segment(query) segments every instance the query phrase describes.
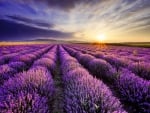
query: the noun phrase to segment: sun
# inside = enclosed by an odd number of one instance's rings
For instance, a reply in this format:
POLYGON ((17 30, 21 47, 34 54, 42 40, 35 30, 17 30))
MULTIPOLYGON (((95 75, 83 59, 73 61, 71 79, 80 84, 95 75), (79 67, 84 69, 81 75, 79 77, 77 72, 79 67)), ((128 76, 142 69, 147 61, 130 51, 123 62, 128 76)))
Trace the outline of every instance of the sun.
POLYGON ((104 42, 106 39, 106 35, 104 34, 99 34, 96 38, 98 42, 104 42))

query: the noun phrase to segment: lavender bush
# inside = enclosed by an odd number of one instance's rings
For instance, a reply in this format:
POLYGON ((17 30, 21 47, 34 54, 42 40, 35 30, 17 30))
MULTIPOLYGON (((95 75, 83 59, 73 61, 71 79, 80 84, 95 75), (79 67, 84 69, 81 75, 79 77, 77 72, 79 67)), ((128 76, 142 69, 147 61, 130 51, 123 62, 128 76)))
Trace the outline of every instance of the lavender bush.
POLYGON ((10 62, 8 65, 13 68, 19 71, 20 70, 26 70, 27 66, 24 62, 10 62))
MULTIPOLYGON (((43 105, 48 102, 47 106, 50 105, 53 98, 52 99, 54 92, 54 86, 52 77, 50 73, 47 69, 47 68, 39 66, 35 66, 37 67, 32 67, 28 72, 24 72, 19 74, 5 82, 3 86, 0 87, 0 91, 1 109, 5 111, 17 110, 19 109, 19 112, 23 112, 24 110, 26 111, 31 109, 30 106, 33 106, 36 105, 40 107, 34 109, 42 110, 44 112, 46 106, 43 105), (5 98, 10 96, 9 95, 13 96, 18 99, 15 102, 14 98, 8 98, 8 100, 5 98), (25 107, 26 105, 26 103, 28 107, 23 109, 20 109, 17 107, 25 107), (28 104, 29 104, 28 102, 30 101, 32 102, 37 101, 37 103, 30 103, 29 107, 28 104), (31 97, 29 98, 28 99, 28 94, 30 95, 31 93, 31 97), (19 96, 21 94, 25 95, 23 96, 21 95, 20 99, 19 96), (33 94, 38 94, 39 96, 39 97, 36 95, 33 94), (22 102, 23 104, 23 105, 20 103, 18 102, 22 102), (24 99, 25 97, 25 100, 22 100, 22 98, 24 99), (15 103, 10 103, 13 101, 15 103), (12 105, 10 104, 14 104, 14 106, 12 105), (42 109, 41 107, 42 105, 43 107, 42 109), (44 103, 39 103, 42 102, 44 103), (8 104, 3 104, 6 103, 8 104), (8 107, 9 106, 11 107, 8 107)), ((41 113, 40 111, 39 113, 41 113)))
POLYGON ((6 96, 5 101, 0 101, 0 109, 1 113, 50 113, 48 106, 47 102, 48 104, 47 98, 43 97, 42 97, 36 93, 30 93, 20 92, 19 94, 15 95, 16 96, 9 94, 11 95, 7 95, 7 98, 6 96))
POLYGON ((140 78, 132 73, 126 69, 122 69, 122 70, 120 74, 120 75, 115 83, 116 83, 115 85, 120 97, 121 97, 121 99, 131 106, 134 107, 134 112, 147 113, 149 113, 150 111, 150 82, 148 82, 144 80, 141 78, 140 78))
POLYGON ((150 80, 150 64, 146 62, 136 62, 138 63, 133 63, 128 66, 128 67, 132 72, 141 77, 147 80, 150 80))
POLYGON ((14 75, 17 71, 17 70, 13 68, 6 64, 5 65, 1 65, 0 68, 0 85, 3 84, 4 81, 8 79, 12 76, 13 76, 13 73, 14 75))

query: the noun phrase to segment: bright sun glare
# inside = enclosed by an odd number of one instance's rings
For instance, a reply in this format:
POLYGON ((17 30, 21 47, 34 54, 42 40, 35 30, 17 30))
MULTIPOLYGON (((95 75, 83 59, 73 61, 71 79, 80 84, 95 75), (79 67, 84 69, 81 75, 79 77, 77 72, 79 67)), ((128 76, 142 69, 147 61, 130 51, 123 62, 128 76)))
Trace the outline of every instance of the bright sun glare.
POLYGON ((106 38, 105 34, 101 34, 97 36, 97 41, 102 42, 106 39, 106 38))

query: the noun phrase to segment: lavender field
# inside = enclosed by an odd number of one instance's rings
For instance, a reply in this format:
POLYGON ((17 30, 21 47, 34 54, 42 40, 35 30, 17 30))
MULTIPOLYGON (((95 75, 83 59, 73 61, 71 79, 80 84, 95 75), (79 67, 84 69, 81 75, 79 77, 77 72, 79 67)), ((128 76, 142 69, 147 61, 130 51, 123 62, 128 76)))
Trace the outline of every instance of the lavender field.
POLYGON ((97 45, 77 44, 32 44, 28 45, 11 45, 0 46, 0 113, 150 113, 150 48, 135 47, 121 46, 113 46, 109 45, 107 46, 101 47, 97 45))

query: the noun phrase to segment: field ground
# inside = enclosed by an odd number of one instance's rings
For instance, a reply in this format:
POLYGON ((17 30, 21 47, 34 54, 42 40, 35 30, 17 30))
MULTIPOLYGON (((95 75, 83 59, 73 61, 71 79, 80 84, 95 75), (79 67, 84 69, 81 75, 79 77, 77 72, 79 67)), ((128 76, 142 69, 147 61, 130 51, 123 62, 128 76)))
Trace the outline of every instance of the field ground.
POLYGON ((146 42, 140 43, 136 42, 138 43, 120 43, 116 44, 118 43, 115 44, 115 43, 111 45, 125 46, 138 47, 143 47, 150 48, 150 42, 146 42))
POLYGON ((26 43, 22 42, 18 43, 6 43, 6 42, 0 45, 0 112, 3 113, 73 113, 150 113, 150 66, 150 48, 144 48, 149 47, 150 43, 140 43, 113 44, 71 44, 39 43, 37 44, 32 42, 26 43))
MULTIPOLYGON (((45 40, 41 41, 33 41, 19 42, 0 42, 0 46, 9 45, 21 45, 28 44, 26 45, 35 44, 51 44, 49 43, 53 44, 57 44, 61 43, 64 44, 62 43, 66 44, 65 43, 67 44, 72 43, 70 44, 74 44, 74 42, 70 41, 70 42, 61 41, 51 40, 53 41, 49 40, 47 41, 45 40)), ((122 46, 126 46, 137 47, 141 47, 150 48, 150 42, 127 42, 125 43, 106 43, 106 45, 122 46)), ((82 44, 89 44, 91 43, 79 42, 75 42, 75 43, 82 44)), ((99 44, 97 43, 96 43, 94 44, 99 44)))

